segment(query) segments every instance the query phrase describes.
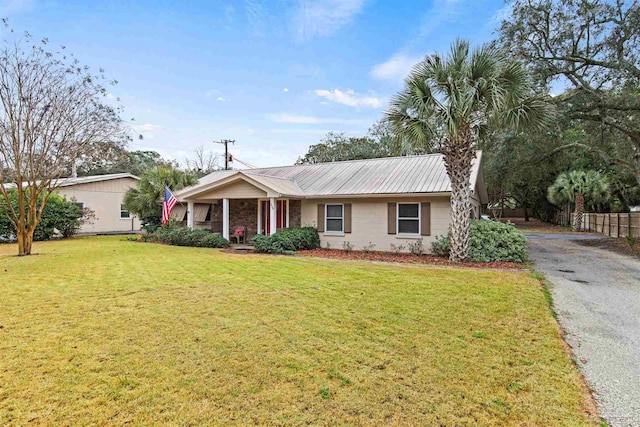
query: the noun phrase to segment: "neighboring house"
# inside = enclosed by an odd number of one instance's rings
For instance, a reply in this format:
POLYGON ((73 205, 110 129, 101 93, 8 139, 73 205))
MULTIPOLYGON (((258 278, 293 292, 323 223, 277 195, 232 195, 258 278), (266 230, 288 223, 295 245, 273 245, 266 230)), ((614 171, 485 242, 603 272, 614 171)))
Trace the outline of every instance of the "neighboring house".
POLYGON ((138 218, 134 217, 131 213, 124 209, 123 204, 124 195, 128 189, 137 185, 140 178, 131 174, 125 173, 100 175, 60 179, 58 193, 68 200, 76 202, 80 207, 92 210, 96 216, 91 223, 84 224, 80 229, 80 233, 115 233, 135 231, 140 230, 141 224, 138 218))
MULTIPOLYGON (((450 223, 450 183, 441 154, 373 159, 231 171, 218 171, 201 178, 197 185, 180 190, 175 196, 183 203, 174 208, 172 215, 177 221, 186 219, 188 227, 218 232, 228 239, 236 228, 245 228, 249 239, 257 234, 270 234, 284 227, 314 226, 318 228, 323 247, 342 248, 344 241, 351 242, 356 250, 373 243, 376 250, 389 251, 392 245, 403 245, 406 251, 409 244, 421 238, 427 250, 436 236, 446 234, 450 223)), ((478 150, 471 174, 473 217, 479 217, 481 204, 489 202, 481 168, 482 153, 478 150)))

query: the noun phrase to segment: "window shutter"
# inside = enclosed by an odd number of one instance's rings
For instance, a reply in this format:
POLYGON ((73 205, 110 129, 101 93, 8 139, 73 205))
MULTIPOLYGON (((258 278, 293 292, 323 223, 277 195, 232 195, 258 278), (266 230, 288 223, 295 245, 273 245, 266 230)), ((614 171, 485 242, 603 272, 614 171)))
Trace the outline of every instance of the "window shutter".
POLYGON ((351 233, 352 223, 352 205, 349 203, 345 203, 344 206, 344 233, 351 233))
POLYGON ((396 234, 396 203, 388 203, 388 234, 396 234))
POLYGON ((431 236, 431 214, 430 203, 421 203, 421 235, 426 236, 431 236))
POLYGON ((323 204, 318 204, 317 207, 317 228, 318 232, 324 232, 325 222, 325 205, 323 204))

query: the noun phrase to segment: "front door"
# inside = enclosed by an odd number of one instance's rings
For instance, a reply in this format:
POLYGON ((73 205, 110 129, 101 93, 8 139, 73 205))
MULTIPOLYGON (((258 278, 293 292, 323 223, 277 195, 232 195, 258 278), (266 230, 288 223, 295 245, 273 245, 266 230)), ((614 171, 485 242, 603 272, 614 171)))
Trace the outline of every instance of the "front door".
MULTIPOLYGON (((260 234, 269 235, 271 230, 271 222, 269 200, 260 200, 260 208, 261 230, 259 230, 260 234)), ((281 229, 287 227, 287 200, 276 200, 276 231, 281 229)))

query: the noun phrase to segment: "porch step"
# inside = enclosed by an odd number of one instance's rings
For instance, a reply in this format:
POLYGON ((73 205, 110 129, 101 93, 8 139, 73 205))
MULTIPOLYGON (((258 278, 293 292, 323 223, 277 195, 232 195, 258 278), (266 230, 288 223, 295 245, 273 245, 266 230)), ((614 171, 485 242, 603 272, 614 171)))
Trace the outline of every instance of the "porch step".
POLYGON ((253 246, 249 245, 231 245, 231 250, 235 253, 253 253, 253 246))

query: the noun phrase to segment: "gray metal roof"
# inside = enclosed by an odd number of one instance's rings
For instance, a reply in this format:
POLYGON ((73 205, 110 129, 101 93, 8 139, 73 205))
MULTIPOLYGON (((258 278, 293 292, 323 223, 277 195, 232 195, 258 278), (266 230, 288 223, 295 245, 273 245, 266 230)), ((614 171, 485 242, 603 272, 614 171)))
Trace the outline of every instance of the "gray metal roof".
POLYGON ((140 180, 140 178, 132 174, 128 173, 118 173, 114 174, 97 175, 77 177, 61 178, 57 184, 62 187, 97 182, 117 179, 126 178, 131 178, 136 180, 140 180))
MULTIPOLYGON (((53 184, 57 187, 65 187, 70 186, 90 183, 125 178, 131 178, 136 180, 140 180, 140 178, 132 174, 128 173, 118 173, 114 174, 97 175, 77 177, 61 178, 59 179, 53 184)), ((5 183, 5 188, 16 188, 16 185, 13 183, 5 183)), ((23 182, 23 187, 27 185, 27 182, 23 182)), ((37 181, 38 183, 41 181, 37 181)))
MULTIPOLYGON (((243 175, 258 182, 284 196, 314 197, 319 196, 405 194, 434 193, 446 193, 452 191, 441 153, 428 155, 410 156, 335 162, 243 170, 214 172, 201 179, 197 185, 178 192, 178 197, 195 197, 199 189, 206 190, 216 187, 216 183, 224 184, 236 174, 239 178, 243 175)), ((473 164, 471 183, 474 189, 479 176, 482 153, 478 151, 473 164)))

